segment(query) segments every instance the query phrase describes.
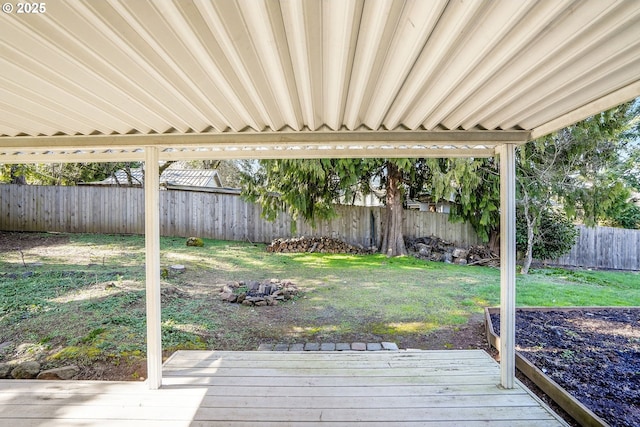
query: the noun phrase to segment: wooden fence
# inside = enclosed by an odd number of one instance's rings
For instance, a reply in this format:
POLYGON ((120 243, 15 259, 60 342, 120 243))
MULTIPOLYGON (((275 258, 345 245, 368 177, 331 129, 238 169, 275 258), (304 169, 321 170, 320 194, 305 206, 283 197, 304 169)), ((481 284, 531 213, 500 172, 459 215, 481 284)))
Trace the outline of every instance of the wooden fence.
MULTIPOLYGON (((287 215, 281 215, 272 223, 261 218, 261 208, 257 205, 246 202, 237 195, 203 192, 169 190, 160 192, 161 234, 167 236, 197 236, 218 239, 267 243, 276 238, 298 236, 328 236, 342 239, 350 243, 366 247, 379 244, 384 210, 376 207, 337 206, 337 217, 329 221, 319 222, 315 228, 301 221, 297 222, 297 233, 291 233, 291 218, 287 215)), ((98 187, 82 186, 36 186, 0 184, 0 230, 11 231, 49 231, 83 233, 126 234, 144 234, 144 191, 139 188, 98 187)), ((478 244, 479 240, 472 227, 465 223, 449 223, 447 214, 412 211, 405 211, 404 232, 407 237, 437 236, 462 246, 478 244)))
POLYGON ((580 232, 575 245, 569 253, 552 262, 557 265, 590 268, 599 268, 640 271, 640 230, 635 230, 607 227, 588 227, 578 226, 580 232))

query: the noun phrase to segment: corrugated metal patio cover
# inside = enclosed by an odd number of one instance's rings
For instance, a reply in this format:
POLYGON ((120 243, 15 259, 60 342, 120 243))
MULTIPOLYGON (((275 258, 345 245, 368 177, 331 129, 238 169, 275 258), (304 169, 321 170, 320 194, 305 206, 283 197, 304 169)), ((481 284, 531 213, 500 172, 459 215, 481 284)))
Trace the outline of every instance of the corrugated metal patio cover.
MULTIPOLYGON (((521 140, 545 134, 624 101, 640 95, 640 1, 591 0, 587 1, 521 1, 271 0, 155 0, 47 0, 41 13, 19 13, 18 4, 0 16, 0 144, 13 147, 21 141, 29 147, 42 136, 86 135, 178 135, 297 134, 331 134, 359 140, 362 134, 380 133, 388 136, 446 131, 513 132, 505 138, 521 140)), ((55 146, 60 139, 48 139, 55 146)))

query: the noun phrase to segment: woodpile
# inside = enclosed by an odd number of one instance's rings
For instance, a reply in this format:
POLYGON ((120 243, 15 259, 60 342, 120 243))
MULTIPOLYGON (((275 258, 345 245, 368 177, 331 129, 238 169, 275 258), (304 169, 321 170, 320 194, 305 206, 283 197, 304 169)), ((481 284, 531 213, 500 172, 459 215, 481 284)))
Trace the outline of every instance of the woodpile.
POLYGON ((282 253, 311 253, 315 252, 320 253, 338 253, 361 254, 371 253, 372 251, 359 246, 354 246, 338 239, 327 237, 306 237, 302 237, 285 239, 275 239, 267 248, 267 252, 282 253))
POLYGON ((474 246, 467 248, 458 247, 452 243, 434 236, 409 239, 405 240, 406 247, 410 254, 420 259, 465 265, 478 265, 499 266, 499 255, 492 251, 486 246, 482 245, 474 246))
POLYGON ((298 294, 298 289, 296 285, 288 281, 281 281, 277 279, 272 279, 262 282, 255 281, 245 282, 233 282, 220 285, 220 299, 225 302, 236 303, 248 306, 271 306, 278 305, 279 302, 289 300, 295 298, 298 294))

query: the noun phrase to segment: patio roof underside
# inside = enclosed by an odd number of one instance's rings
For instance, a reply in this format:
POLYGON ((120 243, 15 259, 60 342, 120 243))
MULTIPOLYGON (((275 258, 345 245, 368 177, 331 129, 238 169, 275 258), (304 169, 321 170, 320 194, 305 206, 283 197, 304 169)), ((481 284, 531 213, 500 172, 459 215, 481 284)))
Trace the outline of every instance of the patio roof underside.
POLYGON ((2 13, 0 19, 0 163, 144 160, 144 146, 159 146, 161 159, 324 157, 420 157, 493 156, 498 145, 534 139, 640 95, 640 2, 604 0, 576 1, 258 1, 250 0, 228 1, 56 1, 48 0, 43 14, 2 13))

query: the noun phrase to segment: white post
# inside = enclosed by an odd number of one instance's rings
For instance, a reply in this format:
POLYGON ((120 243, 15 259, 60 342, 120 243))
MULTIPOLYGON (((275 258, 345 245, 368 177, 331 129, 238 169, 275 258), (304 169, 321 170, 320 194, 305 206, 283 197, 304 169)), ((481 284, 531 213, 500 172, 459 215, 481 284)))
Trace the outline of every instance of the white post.
POLYGON ((160 388, 162 381, 162 355, 161 332, 161 300, 160 277, 160 237, 159 214, 159 152, 157 147, 149 147, 145 148, 145 176, 144 180, 145 202, 145 236, 146 258, 146 310, 147 332, 147 383, 150 389, 155 390, 160 388))
POLYGON ((516 290, 516 226, 515 216, 516 212, 515 169, 515 144, 504 144, 499 148, 500 162, 500 261, 501 268, 500 329, 500 351, 501 385, 507 389, 513 389, 515 380, 515 312, 516 290))

